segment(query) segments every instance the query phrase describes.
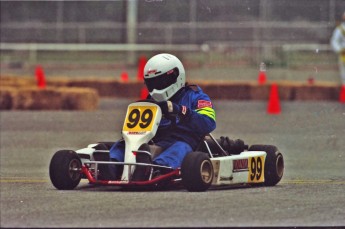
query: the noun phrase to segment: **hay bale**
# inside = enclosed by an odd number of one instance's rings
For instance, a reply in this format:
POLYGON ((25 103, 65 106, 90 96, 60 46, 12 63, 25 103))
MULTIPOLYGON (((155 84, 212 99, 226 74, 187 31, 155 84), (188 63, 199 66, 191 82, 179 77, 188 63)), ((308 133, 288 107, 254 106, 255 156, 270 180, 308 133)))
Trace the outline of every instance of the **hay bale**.
POLYGON ((60 92, 53 88, 39 89, 35 87, 30 87, 28 88, 23 88, 19 89, 18 94, 16 100, 17 101, 16 105, 13 109, 26 110, 60 110, 63 104, 62 101, 62 97, 60 92))
POLYGON ((212 99, 221 99, 242 100, 246 100, 250 99, 251 96, 249 92, 250 90, 251 85, 248 83, 223 83, 225 84, 217 83, 204 83, 198 82, 197 85, 201 87, 203 91, 207 93, 212 99))
POLYGON ((141 90, 144 88, 146 88, 145 84, 142 82, 130 82, 128 83, 117 83, 116 93, 116 97, 120 97, 135 98, 139 98, 140 96, 141 90))
POLYGON ((0 110, 11 110, 15 106, 16 100, 15 100, 17 93, 17 89, 13 87, 7 87, 9 86, 4 87, 2 86, 0 90, 0 110))
POLYGON ((302 85, 294 88, 295 92, 294 100, 336 100, 338 99, 338 95, 336 92, 335 87, 331 86, 323 85, 302 85))
POLYGON ((60 88, 59 90, 61 94, 62 101, 62 105, 61 109, 68 110, 95 110, 98 108, 99 100, 99 96, 96 90, 88 88, 60 88))
POLYGON ((59 77, 57 78, 47 78, 46 80, 46 84, 51 87, 65 87, 70 86, 71 79, 64 77, 59 77))
POLYGON ((17 88, 13 87, 1 87, 0 100, 0 109, 5 110, 13 109, 22 110, 89 110, 93 110, 97 109, 99 101, 99 97, 97 91, 93 89, 83 88, 53 88, 49 87, 45 89, 40 89, 36 87, 17 88))
POLYGON ((72 80, 68 85, 68 86, 75 87, 88 88, 92 88, 98 91, 99 95, 103 97, 121 97, 138 98, 140 94, 140 90, 145 86, 143 82, 133 82, 123 83, 117 80, 109 79, 90 79, 82 80, 78 79, 80 80, 72 80))
POLYGON ((37 83, 36 82, 34 78, 24 77, 17 77, 5 76, 1 76, 0 78, 0 82, 1 86, 14 87, 18 87, 33 86, 37 83))
MULTIPOLYGON (((38 94, 33 91, 24 90, 22 96, 13 96, 13 92, 2 92, 1 105, 1 109, 13 109, 13 107, 19 107, 19 109, 40 109, 37 107, 49 107, 46 109, 57 109, 58 106, 61 109, 81 109, 92 110, 97 107, 99 96, 106 97, 139 98, 141 90, 145 87, 143 82, 135 81, 125 83, 115 79, 102 79, 98 78, 76 79, 71 79, 67 77, 62 77, 47 79, 48 88, 42 90, 36 88, 36 82, 34 77, 17 77, 1 76, 0 81, 1 85, 9 87, 20 88, 26 88, 30 86, 37 91, 42 91, 38 94), (58 91, 63 92, 62 99, 57 95, 58 91), (92 91, 75 89, 77 87, 84 89, 90 88, 92 91), (52 87, 61 88, 57 91, 53 91, 52 87), (66 89, 73 88, 72 91, 66 89), (25 99, 26 95, 29 98, 25 99)), ((264 85, 260 85, 255 81, 250 82, 246 81, 234 81, 230 82, 220 81, 194 81, 190 84, 197 84, 213 99, 248 100, 267 100, 270 92, 270 86, 272 82, 268 82, 264 85)), ((339 85, 323 82, 310 85, 301 82, 281 81, 277 81, 280 100, 337 100, 339 96, 339 85)))
POLYGON ((251 100, 267 100, 269 96, 269 92, 270 88, 269 85, 265 84, 264 85, 260 85, 256 83, 257 84, 251 84, 249 89, 250 99, 251 100))
MULTIPOLYGON (((261 100, 268 101, 271 90, 271 86, 274 82, 268 82, 268 83, 261 85, 257 84, 252 84, 250 89, 251 99, 254 100, 261 100)), ((292 100, 294 97, 294 89, 295 85, 292 85, 284 83, 276 83, 278 87, 278 91, 280 100, 292 100)))

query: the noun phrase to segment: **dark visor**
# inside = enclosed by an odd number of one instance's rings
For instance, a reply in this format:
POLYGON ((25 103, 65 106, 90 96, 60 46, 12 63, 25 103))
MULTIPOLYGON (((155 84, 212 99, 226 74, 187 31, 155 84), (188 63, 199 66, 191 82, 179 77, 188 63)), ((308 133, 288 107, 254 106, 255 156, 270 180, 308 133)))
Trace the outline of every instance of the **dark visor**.
POLYGON ((145 78, 145 83, 149 91, 150 92, 151 92, 155 89, 160 90, 164 89, 175 83, 176 83, 177 79, 179 75, 179 71, 178 68, 173 68, 175 69, 170 70, 167 72, 158 76, 151 78, 145 78))

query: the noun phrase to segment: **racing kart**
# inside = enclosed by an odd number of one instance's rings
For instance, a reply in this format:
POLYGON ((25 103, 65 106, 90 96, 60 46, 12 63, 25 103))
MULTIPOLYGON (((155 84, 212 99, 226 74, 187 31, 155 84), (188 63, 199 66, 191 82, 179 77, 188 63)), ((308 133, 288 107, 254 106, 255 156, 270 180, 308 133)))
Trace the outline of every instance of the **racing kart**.
POLYGON ((78 150, 59 150, 52 157, 49 168, 49 173, 52 184, 59 190, 71 190, 78 186, 82 179, 87 179, 90 185, 100 185, 117 186, 125 188, 145 188, 180 187, 196 192, 205 191, 211 187, 236 186, 240 185, 259 186, 274 186, 281 180, 284 170, 284 161, 283 156, 276 146, 270 145, 253 145, 249 147, 241 140, 231 140, 227 137, 216 138, 210 133, 201 141, 196 151, 191 152, 186 155, 180 168, 174 169, 170 167, 153 164, 150 149, 150 141, 155 135, 162 117, 162 113, 160 107, 152 101, 143 100, 129 104, 122 130, 122 135, 125 142, 125 153, 124 162, 110 161, 109 154, 110 149, 114 142, 99 142, 78 150), (110 176, 109 166, 117 166, 121 168, 121 174, 116 178, 110 176))

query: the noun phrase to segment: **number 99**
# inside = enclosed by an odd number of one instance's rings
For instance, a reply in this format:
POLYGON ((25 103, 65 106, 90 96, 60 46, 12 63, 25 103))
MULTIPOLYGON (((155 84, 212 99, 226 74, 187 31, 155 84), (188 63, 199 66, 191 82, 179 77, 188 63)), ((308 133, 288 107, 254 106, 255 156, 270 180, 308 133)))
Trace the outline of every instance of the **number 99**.
POLYGON ((128 116, 128 118, 127 127, 131 129, 135 127, 139 124, 139 127, 143 129, 147 128, 150 125, 153 118, 153 112, 149 109, 144 110, 141 115, 139 109, 133 109, 128 116), (138 122, 141 121, 141 123, 138 122))

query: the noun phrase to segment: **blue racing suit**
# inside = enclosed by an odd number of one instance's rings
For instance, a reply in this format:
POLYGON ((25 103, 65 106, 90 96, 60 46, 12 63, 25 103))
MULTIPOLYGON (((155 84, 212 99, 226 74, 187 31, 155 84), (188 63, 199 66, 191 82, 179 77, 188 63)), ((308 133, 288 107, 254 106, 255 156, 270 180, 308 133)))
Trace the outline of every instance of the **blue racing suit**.
MULTIPOLYGON (((162 165, 171 167, 175 169, 181 167, 182 162, 187 153, 191 152, 196 149, 198 145, 205 135, 211 132, 216 128, 216 124, 215 120, 216 116, 212 103, 208 95, 203 92, 199 86, 193 86, 186 86, 180 89, 170 100, 171 102, 180 106, 181 108, 181 113, 176 118, 176 123, 168 119, 164 118, 161 121, 156 135, 152 140, 154 144, 163 148, 163 152, 153 159, 154 164, 162 165)), ((110 158, 119 161, 124 161, 124 151, 125 145, 124 141, 119 141, 114 144, 110 150, 110 158)))

